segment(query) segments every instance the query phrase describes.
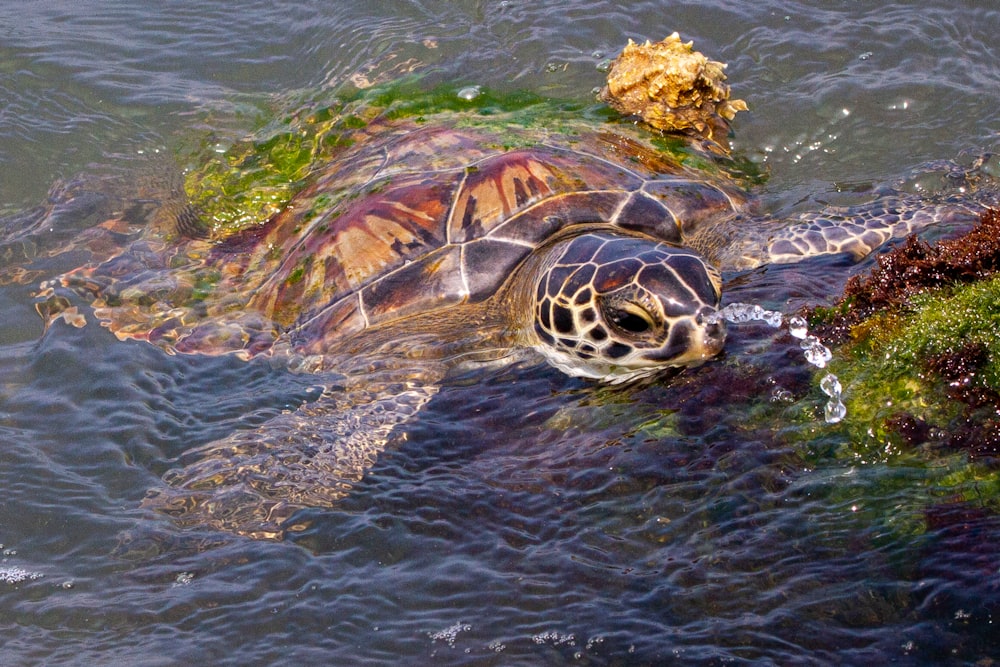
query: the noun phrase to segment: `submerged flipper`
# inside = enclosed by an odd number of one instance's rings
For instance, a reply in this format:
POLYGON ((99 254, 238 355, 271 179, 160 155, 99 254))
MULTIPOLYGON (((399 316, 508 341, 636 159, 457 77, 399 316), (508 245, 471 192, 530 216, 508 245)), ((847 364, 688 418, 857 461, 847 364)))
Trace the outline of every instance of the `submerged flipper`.
POLYGON ((182 466, 163 475, 167 486, 151 490, 142 504, 173 516, 182 525, 200 525, 261 539, 281 539, 288 530, 302 529, 288 524, 293 513, 307 507, 329 507, 345 496, 375 462, 396 427, 411 418, 437 391, 436 384, 421 384, 411 378, 405 381, 372 383, 356 381, 352 387, 325 390, 321 398, 275 418, 254 429, 241 431, 190 451, 178 458, 182 466))
POLYGON ((796 263, 808 257, 845 253, 859 261, 893 238, 899 238, 935 226, 946 228, 975 225, 991 204, 970 200, 935 202, 913 196, 883 199, 867 204, 848 207, 830 207, 816 213, 804 214, 794 221, 768 220, 742 221, 741 225, 729 229, 725 245, 712 241, 718 247, 707 255, 724 270, 745 270, 768 264, 796 263))
POLYGON ((893 238, 900 238, 929 227, 943 225, 973 224, 986 209, 983 205, 970 201, 931 203, 914 198, 882 200, 869 205, 840 208, 830 208, 814 214, 803 215, 796 223, 777 232, 768 241, 765 255, 767 263, 792 263, 811 256, 846 253, 859 260, 893 238))
POLYGON ((933 163, 913 172, 918 176, 935 176, 946 183, 935 191, 916 190, 921 194, 901 192, 880 197, 870 203, 843 207, 831 206, 814 213, 806 213, 791 221, 772 218, 735 220, 716 229, 706 229, 693 239, 693 246, 704 249, 707 256, 726 270, 750 269, 765 264, 795 263, 812 256, 847 253, 859 261, 893 238, 900 238, 931 227, 956 227, 975 224, 987 209, 1000 207, 1000 183, 994 174, 1000 166, 995 155, 983 155, 969 169, 949 161, 933 163))

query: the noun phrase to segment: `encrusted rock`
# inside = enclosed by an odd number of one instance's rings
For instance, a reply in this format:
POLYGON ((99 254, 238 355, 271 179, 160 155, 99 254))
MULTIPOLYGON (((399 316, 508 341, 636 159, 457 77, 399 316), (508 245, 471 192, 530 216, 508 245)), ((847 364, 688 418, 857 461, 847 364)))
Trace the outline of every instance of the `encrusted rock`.
POLYGON ((637 44, 630 41, 608 70, 607 83, 601 94, 602 100, 624 115, 634 115, 652 127, 665 131, 694 134, 717 141, 729 133, 729 123, 737 112, 748 110, 744 100, 730 100, 730 88, 726 83, 725 64, 710 60, 701 53, 693 50, 693 42, 683 43, 676 32, 660 42, 637 44))

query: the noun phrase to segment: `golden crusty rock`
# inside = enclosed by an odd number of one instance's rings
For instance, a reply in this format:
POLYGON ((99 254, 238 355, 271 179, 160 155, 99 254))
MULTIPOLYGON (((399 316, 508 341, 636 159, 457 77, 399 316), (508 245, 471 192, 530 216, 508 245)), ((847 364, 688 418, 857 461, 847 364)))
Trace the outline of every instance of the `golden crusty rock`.
POLYGON ((748 110, 744 100, 730 100, 730 90, 724 72, 725 64, 710 60, 701 53, 693 50, 693 42, 683 43, 676 32, 659 43, 636 44, 631 40, 608 70, 607 83, 601 94, 602 100, 624 115, 635 115, 649 125, 662 131, 692 133, 718 141, 729 132, 729 122, 737 112, 748 110))

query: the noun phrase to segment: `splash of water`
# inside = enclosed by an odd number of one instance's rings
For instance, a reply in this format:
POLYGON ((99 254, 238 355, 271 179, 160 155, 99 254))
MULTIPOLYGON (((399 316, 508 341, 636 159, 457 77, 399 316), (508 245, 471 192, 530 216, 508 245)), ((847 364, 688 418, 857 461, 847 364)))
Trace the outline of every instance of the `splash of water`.
POLYGON ((836 423, 842 420, 846 415, 846 407, 841 399, 842 388, 838 378, 833 373, 829 373, 823 377, 820 383, 820 389, 830 398, 825 408, 825 418, 828 423, 836 423))
MULTIPOLYGON (((820 340, 817 336, 809 334, 806 320, 799 316, 792 316, 786 320, 780 311, 767 310, 757 304, 731 303, 722 308, 709 319, 715 322, 727 321, 736 324, 754 321, 761 321, 773 328, 780 328, 784 325, 793 337, 800 340, 800 346, 807 361, 822 370, 832 358, 832 353, 820 340)), ((842 401, 842 388, 838 378, 833 373, 827 373, 820 382, 820 388, 829 398, 824 410, 826 423, 839 423, 846 415, 846 407, 842 401)))

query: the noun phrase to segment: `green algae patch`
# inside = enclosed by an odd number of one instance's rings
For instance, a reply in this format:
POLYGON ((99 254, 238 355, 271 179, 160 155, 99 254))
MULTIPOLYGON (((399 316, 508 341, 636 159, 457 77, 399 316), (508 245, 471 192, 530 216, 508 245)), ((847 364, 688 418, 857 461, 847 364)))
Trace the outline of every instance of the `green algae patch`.
POLYGON ((219 239, 259 225, 284 208, 292 197, 304 187, 316 164, 332 158, 343 146, 350 144, 350 133, 363 122, 340 105, 316 108, 290 114, 263 125, 246 137, 222 146, 214 137, 209 137, 186 157, 189 166, 186 172, 184 187, 189 202, 207 227, 212 238, 219 239))
POLYGON ((945 429, 967 409, 979 408, 1000 390, 1000 278, 994 277, 980 283, 940 289, 911 297, 909 312, 877 315, 855 326, 851 342, 841 348, 832 369, 840 378, 845 388, 845 402, 848 408, 847 423, 862 434, 873 434, 878 440, 897 430, 891 426, 903 417, 936 424, 945 429))
MULTIPOLYGON (((980 419, 984 437, 993 431, 1000 399, 1000 213, 990 209, 983 214, 979 225, 960 237, 931 246, 914 238, 882 257, 868 277, 851 279, 840 302, 830 309, 813 311, 811 315, 817 333, 825 340, 839 344, 833 368, 844 385, 848 412, 847 425, 858 435, 915 443, 922 442, 936 434, 952 442, 956 433, 968 440, 968 429, 961 424, 980 419)), ((983 457, 989 452, 977 446, 976 452, 983 457)))
POLYGON ((833 458, 870 476, 880 490, 878 496, 896 498, 895 506, 878 508, 895 516, 893 530, 918 533, 924 529, 923 513, 931 506, 965 503, 1000 511, 1000 255, 1000 213, 987 210, 977 227, 957 238, 932 245, 913 239, 884 256, 868 276, 851 280, 841 301, 831 308, 810 312, 814 332, 836 344, 830 369, 841 379, 847 418, 824 439, 829 449, 808 445, 816 462, 833 458))
POLYGON ((276 109, 259 109, 256 128, 240 139, 220 140, 213 134, 182 156, 187 164, 184 187, 187 198, 207 227, 212 238, 219 239, 262 224, 285 207, 291 199, 309 183, 312 174, 365 136, 365 130, 375 121, 408 118, 425 121, 439 113, 466 113, 470 124, 495 124, 499 121, 524 125, 538 124, 543 116, 583 113, 581 105, 559 105, 528 94, 504 96, 483 92, 471 101, 460 98, 452 87, 423 90, 415 80, 405 80, 365 90, 345 90, 324 100, 297 99, 275 102, 276 109))

